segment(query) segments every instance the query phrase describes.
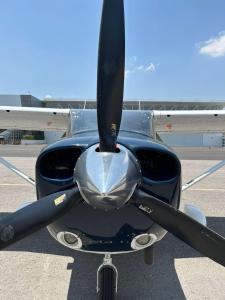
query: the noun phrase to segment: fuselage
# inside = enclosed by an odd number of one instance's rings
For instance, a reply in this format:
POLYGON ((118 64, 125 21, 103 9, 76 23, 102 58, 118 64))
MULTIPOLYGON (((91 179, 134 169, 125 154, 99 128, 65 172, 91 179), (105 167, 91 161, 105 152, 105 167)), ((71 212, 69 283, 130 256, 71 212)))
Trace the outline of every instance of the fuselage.
MULTIPOLYGON (((118 253, 136 251, 132 246, 132 242, 135 237, 147 233, 151 234, 156 237, 155 241, 159 240, 165 235, 166 231, 149 219, 148 214, 144 207, 140 207, 134 204, 129 204, 129 197, 133 197, 130 185, 130 194, 126 201, 121 206, 116 209, 110 210, 95 207, 83 196, 81 190, 81 203, 75 208, 73 208, 56 221, 48 226, 48 230, 55 239, 67 246, 73 248, 70 244, 65 242, 62 238, 62 233, 70 233, 79 238, 80 243, 77 250, 99 253, 118 253)), ((142 133, 122 127, 118 139, 118 149, 121 148, 135 158, 140 169, 141 176, 137 183, 149 193, 156 196, 165 202, 175 207, 179 207, 181 180, 181 170, 180 161, 171 149, 162 143, 142 133)), ((86 128, 88 129, 72 133, 72 137, 64 139, 46 147, 37 158, 36 169, 37 197, 39 198, 58 191, 64 190, 78 184, 77 183, 76 177, 82 173, 82 168, 77 168, 79 173, 78 175, 74 171, 80 157, 87 157, 92 158, 90 151, 98 147, 99 140, 98 133, 95 129, 86 128)), ((116 197, 119 201, 125 197, 122 189, 117 189, 116 197)), ((121 187, 126 185, 126 178, 123 177, 123 182, 120 186, 118 179, 117 185, 121 187)), ((85 164, 84 165, 83 172, 90 173, 85 164)), ((92 181, 95 181, 94 170, 91 170, 92 176, 92 181)), ((122 168, 119 163, 112 169, 122 168)), ((83 177, 87 179, 86 185, 90 186, 88 177, 83 177)), ((93 166, 96 166, 95 161, 93 161, 93 166)), ((96 177, 101 178, 96 172, 96 177)))

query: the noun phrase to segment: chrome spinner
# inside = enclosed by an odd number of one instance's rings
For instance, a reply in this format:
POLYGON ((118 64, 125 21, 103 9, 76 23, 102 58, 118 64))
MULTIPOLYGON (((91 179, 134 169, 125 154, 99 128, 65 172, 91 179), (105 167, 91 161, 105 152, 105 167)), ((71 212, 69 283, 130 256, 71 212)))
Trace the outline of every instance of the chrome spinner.
POLYGON ((136 187, 140 183, 141 177, 141 172, 139 164, 135 157, 128 149, 121 145, 118 145, 118 153, 104 152, 98 152, 98 145, 93 145, 82 154, 78 160, 75 169, 75 180, 82 196, 86 202, 95 208, 106 210, 118 209, 124 205, 131 197, 136 187))

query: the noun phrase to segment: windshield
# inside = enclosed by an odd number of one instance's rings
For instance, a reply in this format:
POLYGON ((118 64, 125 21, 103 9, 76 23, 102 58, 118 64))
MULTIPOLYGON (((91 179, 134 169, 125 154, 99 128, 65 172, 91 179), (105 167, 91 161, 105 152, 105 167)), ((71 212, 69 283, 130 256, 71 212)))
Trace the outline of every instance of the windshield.
MULTIPOLYGON (((138 111, 127 110, 123 110, 123 113, 121 122, 120 131, 131 132, 142 134, 146 136, 151 136, 151 111, 137 110, 138 111)), ((97 113, 95 109, 88 110, 84 109, 82 110, 72 110, 71 113, 72 118, 70 134, 72 135, 84 132, 97 130, 97 113)))

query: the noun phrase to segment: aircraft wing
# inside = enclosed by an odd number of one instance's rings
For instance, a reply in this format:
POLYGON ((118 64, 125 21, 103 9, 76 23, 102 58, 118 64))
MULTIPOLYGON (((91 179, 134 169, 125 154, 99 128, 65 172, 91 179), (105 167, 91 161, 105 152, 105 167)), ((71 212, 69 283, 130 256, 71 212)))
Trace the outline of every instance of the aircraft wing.
POLYGON ((70 121, 70 110, 68 109, 43 108, 25 107, 1 106, 0 107, 0 129, 9 129, 32 130, 44 131, 59 130, 63 130, 67 131, 70 121))
POLYGON ((168 111, 160 110, 153 110, 152 113, 153 118, 152 119, 152 125, 155 133, 161 133, 180 133, 184 132, 197 133, 206 133, 215 132, 213 133, 225 132, 225 110, 172 110, 168 111))
MULTIPOLYGON (((171 110, 167 111, 163 110, 154 110, 151 112, 152 116, 152 125, 154 133, 171 133, 178 132, 176 133, 188 132, 192 133, 217 132, 215 133, 225 132, 225 110, 171 110)), ((27 107, 0 106, 0 129, 9 129, 32 130, 46 131, 59 130, 63 130, 67 131, 70 123, 70 109, 45 108, 27 107)))

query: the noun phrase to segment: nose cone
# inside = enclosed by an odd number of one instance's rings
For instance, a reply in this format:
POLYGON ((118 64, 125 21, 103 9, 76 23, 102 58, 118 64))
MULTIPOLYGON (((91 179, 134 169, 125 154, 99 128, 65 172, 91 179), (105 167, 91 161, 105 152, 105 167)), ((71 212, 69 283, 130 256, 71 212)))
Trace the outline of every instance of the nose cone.
POLYGON ((139 165, 134 156, 124 146, 120 146, 120 153, 99 152, 95 151, 98 146, 94 145, 81 155, 76 165, 75 172, 75 179, 82 195, 86 202, 93 206, 93 207, 106 210, 117 209, 124 205, 130 198, 140 180, 140 170, 139 165))

